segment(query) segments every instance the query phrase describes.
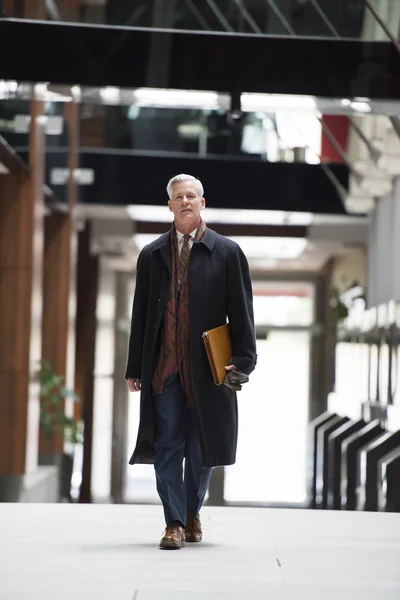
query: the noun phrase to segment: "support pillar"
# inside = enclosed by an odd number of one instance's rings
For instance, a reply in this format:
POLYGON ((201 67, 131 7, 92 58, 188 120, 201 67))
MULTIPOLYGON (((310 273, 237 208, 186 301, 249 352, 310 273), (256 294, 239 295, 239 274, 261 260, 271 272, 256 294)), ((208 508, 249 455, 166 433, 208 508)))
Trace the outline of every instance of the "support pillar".
MULTIPOLYGON (((45 231, 43 293, 43 324, 42 357, 49 363, 56 374, 64 376, 67 387, 74 387, 75 355, 75 323, 76 301, 75 279, 77 242, 76 233, 76 214, 77 186, 74 174, 78 164, 78 108, 76 104, 71 103, 66 106, 66 119, 69 135, 69 150, 68 165, 70 173, 68 184, 66 212, 54 211, 45 220, 45 231)), ((52 464, 59 461, 54 455, 62 455, 64 448, 64 441, 60 430, 54 430, 51 440, 40 439, 41 463, 52 464)), ((65 410, 72 415, 73 407, 57 406, 58 410, 65 410)))
POLYGON ((19 501, 22 492, 25 474, 34 472, 37 468, 37 440, 39 409, 39 387, 33 376, 37 369, 40 358, 41 336, 43 230, 44 212, 45 134, 42 117, 44 105, 34 99, 31 104, 31 119, 29 143, 29 171, 5 143, 0 143, 2 147, 1 159, 10 172, 0 176, 0 387, 1 391, 0 414, 0 501, 19 501))
POLYGON ((76 346, 75 369, 75 389, 81 400, 80 405, 75 405, 76 409, 75 418, 83 420, 84 428, 83 463, 79 503, 92 503, 92 491, 91 487, 92 477, 93 420, 95 352, 97 319, 96 319, 99 267, 99 256, 90 254, 90 239, 91 235, 89 223, 79 234, 78 249, 77 284, 76 346), (80 414, 76 414, 79 409, 80 414))
POLYGON ((127 462, 129 399, 129 392, 124 378, 126 365, 126 350, 129 344, 129 322, 127 318, 131 301, 128 295, 129 275, 123 272, 117 272, 116 277, 115 333, 114 375, 113 414, 112 439, 111 478, 111 493, 114 503, 123 503, 124 496, 127 462))
POLYGON ((330 303, 332 287, 332 264, 330 261, 318 278, 315 284, 315 319, 316 327, 311 342, 310 377, 310 393, 309 420, 312 420, 327 410, 327 406, 328 394, 334 389, 335 357, 335 345, 336 341, 333 311, 330 303))

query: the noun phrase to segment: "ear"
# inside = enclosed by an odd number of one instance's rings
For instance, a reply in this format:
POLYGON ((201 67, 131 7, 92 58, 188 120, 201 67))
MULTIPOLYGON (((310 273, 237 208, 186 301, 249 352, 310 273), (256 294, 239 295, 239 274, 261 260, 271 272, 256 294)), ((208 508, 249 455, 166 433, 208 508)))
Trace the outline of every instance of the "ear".
POLYGON ((170 200, 169 199, 168 204, 169 209, 172 213, 172 204, 170 200))
POLYGON ((201 210, 203 210, 206 206, 206 202, 205 198, 202 198, 201 201, 201 210))

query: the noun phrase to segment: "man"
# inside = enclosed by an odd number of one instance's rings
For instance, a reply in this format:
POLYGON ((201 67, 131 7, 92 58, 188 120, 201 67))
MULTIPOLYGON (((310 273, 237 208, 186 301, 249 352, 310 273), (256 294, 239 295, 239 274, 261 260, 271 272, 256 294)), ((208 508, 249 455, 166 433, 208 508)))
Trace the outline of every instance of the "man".
POLYGON ((236 455, 238 419, 236 384, 247 380, 256 363, 256 355, 251 282, 247 260, 237 244, 206 227, 201 217, 205 204, 202 183, 191 175, 177 175, 168 184, 169 208, 175 217, 171 229, 142 250, 138 259, 136 287, 133 306, 127 366, 125 376, 130 392, 141 391, 140 421, 136 447, 129 463, 154 463, 158 492, 164 508, 166 529, 160 543, 161 549, 179 549, 187 542, 201 542, 202 534, 199 513, 205 497, 213 467, 234 464, 236 455), (226 385, 215 386, 202 339, 203 332, 223 324, 229 321, 233 356, 230 364, 226 366, 227 376, 226 385))

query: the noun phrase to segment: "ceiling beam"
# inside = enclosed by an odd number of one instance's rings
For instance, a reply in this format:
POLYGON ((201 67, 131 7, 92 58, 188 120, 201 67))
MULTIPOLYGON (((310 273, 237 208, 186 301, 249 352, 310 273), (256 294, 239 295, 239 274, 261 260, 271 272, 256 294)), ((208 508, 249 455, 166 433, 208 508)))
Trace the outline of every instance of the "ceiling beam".
MULTIPOLYGON (((155 76, 154 86, 181 89, 291 94, 302 94, 341 99, 367 95, 371 98, 400 99, 400 57, 393 44, 348 40, 335 41, 331 39, 303 38, 288 36, 265 36, 219 32, 157 30, 158 43, 165 38, 170 44, 171 52, 169 73, 155 76), (257 68, 248 68, 254 61, 257 56, 257 68), (372 63, 375 69, 367 68, 372 63)), ((85 24, 62 23, 0 19, 0 50, 2 58, 2 78, 24 81, 41 81, 92 86, 143 87, 148 80, 148 67, 155 30, 143 28, 96 26, 85 24), (50 56, 47 48, 53 48, 50 56)))
MULTIPOLYGON (((279 237, 302 238, 306 238, 308 234, 308 227, 304 226, 280 225, 263 225, 241 224, 226 224, 207 222, 208 226, 219 234, 230 237, 242 236, 247 237, 279 237)), ((144 221, 137 221, 134 226, 137 234, 161 234, 169 229, 170 224, 164 222, 144 221)))

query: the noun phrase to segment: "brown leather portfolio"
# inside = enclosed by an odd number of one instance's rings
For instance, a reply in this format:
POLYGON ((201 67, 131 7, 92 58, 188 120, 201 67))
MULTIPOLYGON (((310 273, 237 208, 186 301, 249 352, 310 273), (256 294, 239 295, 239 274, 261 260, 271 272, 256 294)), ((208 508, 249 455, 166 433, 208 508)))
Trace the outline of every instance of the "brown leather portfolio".
POLYGON ((205 347, 215 383, 218 386, 224 382, 226 375, 225 366, 229 365, 232 357, 232 351, 229 327, 229 324, 226 324, 204 332, 203 335, 203 339, 205 347))

